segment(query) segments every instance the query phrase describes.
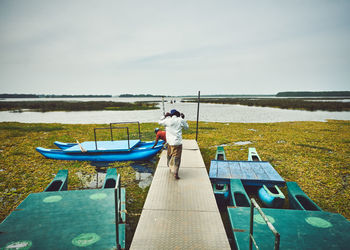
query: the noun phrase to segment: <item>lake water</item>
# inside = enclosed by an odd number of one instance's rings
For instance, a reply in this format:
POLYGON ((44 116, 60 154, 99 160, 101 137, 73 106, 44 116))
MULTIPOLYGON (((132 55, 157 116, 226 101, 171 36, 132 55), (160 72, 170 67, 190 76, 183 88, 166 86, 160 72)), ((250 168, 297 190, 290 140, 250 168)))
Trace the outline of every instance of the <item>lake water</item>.
MULTIPOLYGON (((161 98, 120 98, 114 97, 112 98, 87 98, 67 99, 63 98, 17 99, 6 99, 6 101, 21 101, 25 100, 34 101, 51 101, 55 100, 74 101, 100 101, 104 100, 113 101, 131 102, 138 101, 158 101, 160 109, 156 110, 134 111, 90 111, 68 112, 48 112, 44 113, 38 112, 28 112, 16 113, 5 111, 0 112, 0 122, 10 121, 28 123, 54 123, 77 124, 104 124, 114 122, 129 122, 133 121, 146 122, 157 122, 161 117, 163 112, 162 109, 161 98)), ((201 103, 200 110, 199 120, 207 122, 231 122, 256 123, 298 121, 325 121, 329 119, 342 120, 350 120, 350 112, 307 111, 293 110, 287 110, 275 108, 257 107, 251 107, 240 105, 218 104, 209 104, 201 103)), ((166 98, 167 102, 164 103, 166 112, 174 108, 185 114, 187 120, 196 121, 197 115, 197 103, 182 103, 180 98, 166 98), (171 103, 174 99, 176 101, 171 103)))

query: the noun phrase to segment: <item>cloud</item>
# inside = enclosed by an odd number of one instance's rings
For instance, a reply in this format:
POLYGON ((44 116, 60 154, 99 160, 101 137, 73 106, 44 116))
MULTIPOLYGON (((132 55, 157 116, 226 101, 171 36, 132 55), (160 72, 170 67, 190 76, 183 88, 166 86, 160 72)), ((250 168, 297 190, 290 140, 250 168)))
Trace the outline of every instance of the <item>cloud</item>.
POLYGON ((189 94, 202 88, 207 94, 226 93, 273 93, 286 90, 348 90, 350 57, 349 53, 350 19, 348 13, 350 2, 346 1, 262 1, 201 1, 200 6, 198 1, 69 1, 65 0, 57 1, 30 0, 21 2, 2 0, 0 4, 0 92, 35 92, 49 91, 53 93, 93 93, 97 91, 114 94, 129 92, 148 93, 163 91, 164 94, 189 94))

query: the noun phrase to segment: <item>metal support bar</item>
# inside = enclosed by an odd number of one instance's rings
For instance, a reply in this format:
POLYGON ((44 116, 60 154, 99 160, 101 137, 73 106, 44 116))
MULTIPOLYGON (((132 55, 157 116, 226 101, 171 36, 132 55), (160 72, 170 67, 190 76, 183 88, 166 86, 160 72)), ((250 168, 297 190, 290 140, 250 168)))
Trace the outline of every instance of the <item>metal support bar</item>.
POLYGON ((117 249, 121 249, 121 247, 119 243, 119 221, 121 220, 120 215, 121 206, 120 201, 121 197, 120 180, 120 176, 118 173, 117 176, 116 185, 114 190, 115 194, 115 207, 116 231, 116 241, 117 249))
POLYGON ((275 240, 274 247, 275 250, 279 250, 280 240, 280 235, 269 220, 260 207, 257 203, 254 198, 251 199, 250 220, 250 231, 249 249, 251 250, 252 248, 252 243, 254 242, 255 247, 258 249, 259 249, 254 239, 253 234, 253 223, 254 207, 257 208, 258 211, 264 220, 268 227, 272 232, 275 236, 275 240))
MULTIPOLYGON (((136 123, 138 124, 138 128, 139 138, 141 141, 141 134, 140 123, 138 122, 119 122, 117 123, 110 123, 110 128, 112 128, 112 125, 125 124, 131 124, 136 123)), ((114 128, 116 128, 115 126, 114 128)))
POLYGON ((198 127, 199 117, 199 113, 200 99, 200 91, 198 91, 198 99, 197 114, 197 118, 196 133, 196 142, 198 139, 198 127))
POLYGON ((130 149, 130 143, 129 128, 127 127, 111 127, 110 125, 110 128, 94 128, 94 135, 95 145, 95 149, 98 150, 97 143, 96 130, 110 129, 111 131, 111 141, 113 141, 113 137, 112 130, 115 129, 125 129, 127 130, 128 144, 128 149, 130 149))

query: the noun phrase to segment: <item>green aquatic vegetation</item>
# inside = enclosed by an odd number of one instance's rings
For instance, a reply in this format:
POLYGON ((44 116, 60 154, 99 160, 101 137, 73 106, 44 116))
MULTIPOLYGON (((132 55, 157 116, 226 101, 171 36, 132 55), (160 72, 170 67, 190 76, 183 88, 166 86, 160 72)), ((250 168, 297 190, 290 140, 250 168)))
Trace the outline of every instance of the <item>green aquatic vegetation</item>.
MULTIPOLYGON (((350 121, 329 121, 322 122, 245 123, 214 123, 200 122, 199 127, 198 142, 207 170, 210 166, 210 161, 215 158, 216 146, 224 145, 227 160, 247 160, 248 148, 254 146, 263 161, 269 161, 286 181, 296 181, 304 192, 322 208, 326 211, 337 212, 350 219, 350 192, 349 188, 350 174, 350 121), (240 141, 251 141, 246 145, 235 145, 240 141)), ((39 146, 49 148, 55 148, 53 141, 73 142, 77 140, 81 142, 94 140, 93 128, 100 127, 109 128, 108 124, 97 125, 79 124, 40 124, 0 123, 0 138, 2 142, 0 146, 0 221, 13 211, 31 192, 42 192, 60 169, 69 169, 68 189, 82 189, 84 185, 79 177, 79 173, 92 177, 96 174, 95 167, 86 162, 47 160, 34 149, 39 146)), ((121 176, 121 185, 126 187, 127 219, 130 229, 127 234, 129 242, 137 225, 149 188, 141 189, 135 178, 135 172, 128 161, 121 163, 113 163, 110 167, 116 167, 118 172, 121 176)), ((141 140, 155 140, 154 128, 159 127, 157 123, 141 123, 141 140)), ((183 132, 183 138, 188 139, 196 139, 196 122, 189 122, 190 129, 183 132)), ((125 130, 117 129, 112 133, 115 140, 125 138, 125 130)), ((98 139, 110 139, 109 129, 98 131, 98 139)), ((133 123, 130 127, 131 138, 138 138, 138 125, 133 123)))

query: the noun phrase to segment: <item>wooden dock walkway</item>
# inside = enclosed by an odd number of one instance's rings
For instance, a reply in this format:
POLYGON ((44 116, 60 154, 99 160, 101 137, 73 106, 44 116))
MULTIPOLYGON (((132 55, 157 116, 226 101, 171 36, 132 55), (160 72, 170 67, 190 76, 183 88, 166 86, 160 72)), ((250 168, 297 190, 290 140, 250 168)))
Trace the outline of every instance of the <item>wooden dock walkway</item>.
POLYGON ((183 146, 182 157, 179 174, 181 180, 175 180, 166 163, 166 151, 162 152, 142 213, 131 245, 131 249, 230 249, 230 247, 213 192, 206 168, 196 141, 194 140, 183 140, 183 146))

